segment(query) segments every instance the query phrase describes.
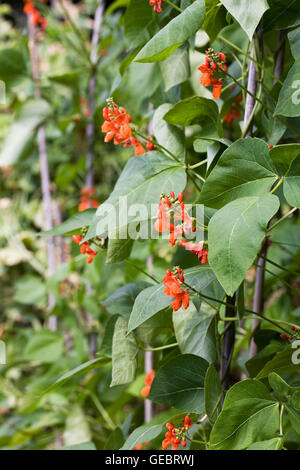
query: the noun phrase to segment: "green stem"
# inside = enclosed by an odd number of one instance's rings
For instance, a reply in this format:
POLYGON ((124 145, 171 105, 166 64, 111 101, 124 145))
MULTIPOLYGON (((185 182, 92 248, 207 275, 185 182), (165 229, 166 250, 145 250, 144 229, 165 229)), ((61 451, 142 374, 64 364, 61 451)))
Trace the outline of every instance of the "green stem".
POLYGON ((205 182, 205 179, 202 177, 196 172, 190 168, 188 169, 199 179, 203 182, 205 182))
POLYGON ((178 11, 178 12, 182 13, 183 11, 183 10, 172 2, 173 1, 168 0, 164 0, 164 2, 168 4, 178 11))
POLYGON ((178 346, 178 342, 167 345, 159 347, 151 348, 141 348, 145 351, 158 351, 167 349, 172 348, 178 346))
MULTIPOLYGON (((221 93, 223 93, 228 89, 234 85, 234 82, 231 82, 228 84, 223 88, 222 87, 221 93)), ((241 81, 243 77, 242 76, 238 78, 237 81, 241 81)))
POLYGON ((286 214, 280 219, 269 228, 268 231, 269 232, 275 228, 277 226, 290 215, 297 210, 297 207, 294 207, 294 208, 287 212, 287 214, 286 214))
POLYGON ((237 321, 240 319, 236 317, 221 317, 220 315, 219 320, 222 321, 227 321, 225 322, 229 321, 229 322, 233 321, 237 321))
MULTIPOLYGON (((193 170, 189 171, 187 169, 188 173, 188 174, 191 179, 198 190, 200 193, 201 191, 201 187, 199 187, 196 180, 195 180, 193 175, 192 174, 193 170)), ((196 172, 195 173, 196 175, 196 172)))
POLYGON ((283 415, 285 407, 285 405, 283 404, 279 405, 281 406, 280 411, 280 437, 283 437, 283 415))
POLYGON ((206 159, 202 161, 197 163, 198 164, 190 165, 192 166, 187 166, 187 169, 194 169, 203 165, 206 163, 207 163, 207 159, 206 159))
POLYGON ((282 270, 286 271, 287 273, 292 274, 296 276, 300 276, 300 273, 292 271, 280 265, 266 257, 264 257, 265 260, 271 264, 282 270))
MULTIPOLYGON (((281 278, 281 277, 274 273, 270 270, 266 268, 264 268, 264 271, 267 272, 273 276, 277 279, 284 285, 288 288, 295 292, 298 296, 299 294, 299 290, 298 290, 289 283, 284 279, 281 278)), ((256 266, 258 266, 257 264, 256 266)))
POLYGON ((150 142, 157 147, 161 149, 167 153, 175 160, 179 163, 181 163, 181 161, 171 152, 163 146, 159 144, 155 141, 152 139, 145 136, 139 132, 135 130, 133 130, 133 135, 135 135, 145 140, 150 142))
POLYGON ((155 283, 160 284, 160 280, 159 282, 156 278, 145 271, 137 266, 129 260, 127 259, 123 260, 128 264, 133 267, 137 270, 145 275, 154 281, 155 283))
POLYGON ((280 178, 278 182, 275 186, 270 192, 272 194, 277 190, 279 186, 283 183, 284 179, 285 178, 280 178))

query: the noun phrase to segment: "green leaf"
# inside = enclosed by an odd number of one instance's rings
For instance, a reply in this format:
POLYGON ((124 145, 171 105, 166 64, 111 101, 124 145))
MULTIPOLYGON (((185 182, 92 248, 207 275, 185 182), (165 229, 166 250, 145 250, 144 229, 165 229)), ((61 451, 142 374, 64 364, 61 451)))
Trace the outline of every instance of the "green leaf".
POLYGON ((127 322, 123 317, 119 317, 115 324, 112 347, 112 380, 110 386, 114 386, 128 383, 134 380, 137 366, 136 356, 137 352, 137 345, 133 333, 127 334, 127 322))
POLYGON ((199 30, 205 17, 205 4, 204 0, 197 0, 172 20, 152 38, 150 40, 142 49, 137 56, 135 60, 139 62, 154 62, 163 60, 171 54, 176 49, 199 30))
POLYGON ((142 2, 139 0, 131 0, 126 12, 124 19, 125 33, 125 41, 128 48, 131 49, 142 45, 149 40, 151 36, 149 29, 153 20, 153 11, 146 2, 142 2))
POLYGON ((153 118, 153 123, 152 121, 154 135, 158 143, 164 147, 172 153, 182 161, 184 157, 184 134, 182 130, 175 126, 169 125, 164 119, 164 115, 174 106, 169 103, 164 103, 156 109, 153 118))
POLYGON ((43 363, 51 363, 57 361, 61 356, 63 352, 64 345, 62 336, 57 333, 50 330, 45 329, 41 329, 33 335, 29 341, 26 346, 23 354, 25 359, 31 361, 37 361, 43 363))
POLYGON ((60 377, 51 385, 49 387, 44 393, 45 394, 50 392, 61 386, 71 379, 79 375, 85 374, 91 370, 95 368, 105 364, 108 362, 107 358, 103 357, 98 357, 96 358, 88 361, 67 372, 60 377))
POLYGON ((131 252, 134 240, 128 237, 127 239, 109 238, 108 241, 107 251, 106 258, 106 263, 111 264, 119 262, 129 257, 131 252))
POLYGON ((136 283, 130 283, 125 285, 118 289, 110 296, 105 299, 102 303, 110 313, 116 314, 120 314, 125 316, 130 314, 132 310, 135 300, 140 293, 146 291, 150 283, 142 282, 136 283))
POLYGON ((128 438, 123 446, 120 450, 129 450, 133 449, 137 445, 144 442, 150 441, 160 435, 162 431, 162 424, 156 424, 152 425, 147 424, 140 426, 133 431, 128 438))
POLYGON ((205 375, 208 365, 205 360, 197 356, 190 354, 184 354, 176 357, 164 364, 157 372, 151 387, 149 399, 154 401, 163 405, 176 407, 186 413, 192 413, 190 412, 201 413, 204 411, 204 385, 205 375))
POLYGON ((26 72, 26 65, 23 54, 19 51, 14 49, 2 49, 0 52, 0 77, 3 81, 16 76, 23 76, 26 72))
POLYGON ((293 354, 298 353, 292 349, 290 345, 287 348, 277 354, 276 356, 266 363, 262 370, 259 372, 256 378, 258 379, 262 379, 268 376, 271 372, 275 372, 280 375, 285 375, 291 373, 299 373, 300 369, 300 364, 293 360, 293 354))
POLYGON ((220 3, 218 0, 205 0, 206 10, 206 15, 202 27, 209 36, 211 42, 215 41, 219 32, 227 25, 226 18, 226 11, 224 7, 220 3))
POLYGON ((45 236, 49 236, 68 235, 79 232, 77 231, 84 227, 89 226, 97 210, 90 208, 76 214, 62 223, 56 226, 52 229, 44 232, 39 232, 38 235, 45 236))
POLYGON ((113 316, 109 318, 105 326, 104 334, 99 353, 111 358, 112 356, 112 343, 115 324, 119 316, 120 315, 113 315, 113 316))
POLYGON ((294 143, 292 144, 287 144, 274 146, 270 151, 270 156, 274 163, 279 166, 283 173, 287 172, 293 162, 300 153, 300 144, 294 143))
POLYGON ((279 403, 273 399, 265 385, 256 380, 248 379, 236 384, 227 392, 222 411, 219 416, 212 430, 210 438, 210 449, 215 450, 241 450, 246 448, 255 442, 269 439, 274 437, 277 433, 279 429, 279 403))
POLYGON ((270 158, 268 146, 264 141, 256 138, 249 138, 245 139, 240 139, 232 144, 229 148, 225 150, 218 162, 207 178, 202 188, 199 201, 207 206, 212 207, 217 209, 238 198, 261 195, 267 192, 275 181, 277 177, 275 168, 270 158))
POLYGON ((104 450, 113 450, 120 449, 121 447, 124 443, 124 437, 121 429, 120 428, 116 428, 109 436, 107 442, 105 443, 104 450))
POLYGON ((220 379, 214 366, 211 364, 207 370, 205 378, 205 410, 209 420, 211 424, 214 424, 217 418, 221 411, 222 407, 223 389, 221 384, 220 379))
POLYGON ((130 317, 128 325, 128 332, 133 330, 146 321, 158 312, 170 306, 170 298, 163 294, 164 289, 164 285, 159 284, 154 286, 149 287, 138 294, 135 300, 130 317))
POLYGON ((210 363, 216 360, 216 336, 215 332, 216 326, 216 320, 215 315, 208 315, 203 312, 197 310, 193 303, 191 301, 189 306, 186 310, 182 308, 175 312, 173 312, 173 322, 175 334, 181 352, 184 354, 190 353, 203 358, 210 363))
POLYGON ((275 438, 259 442, 256 442, 250 445, 247 449, 248 450, 280 450, 283 448, 283 444, 284 444, 283 438, 277 437, 275 438))
POLYGON ((268 222, 277 211, 279 207, 279 201, 277 197, 269 194, 259 197, 245 197, 231 202, 215 213, 208 225, 209 262, 219 281, 228 295, 233 295, 243 280, 247 271, 254 261, 261 244, 265 236, 268 222), (248 233, 251 227, 251 234, 248 233))
POLYGON ((164 117, 164 118, 169 124, 185 126, 196 124, 207 123, 207 120, 210 120, 216 124, 218 120, 218 108, 217 104, 213 100, 201 97, 195 96, 193 97, 187 98, 174 105, 173 108, 168 111, 164 117))
POLYGON ((6 137, 0 156, 0 166, 8 166, 14 164, 21 155, 25 148, 32 138, 34 132, 40 124, 41 125, 52 113, 52 109, 46 100, 38 99, 31 99, 24 103, 21 107, 6 137))
POLYGON ((300 12, 298 2, 294 0, 267 0, 270 8, 264 16, 263 27, 264 31, 283 30, 286 28, 299 25, 300 23, 300 12))
POLYGON ((299 435, 300 433, 300 391, 296 391, 291 397, 290 396, 286 405, 287 412, 292 425, 292 426, 299 435))
POLYGON ((183 44, 183 46, 177 49, 168 57, 160 63, 161 70, 165 85, 165 91, 167 91, 174 86, 179 84, 188 80, 190 74, 189 51, 187 46, 183 44))
POLYGON ((266 0, 256 0, 254 5, 252 0, 222 0, 222 3, 229 12, 238 22, 247 34, 250 40, 252 40, 253 35, 265 11, 268 10, 269 6, 266 0))
POLYGON ((286 402, 289 396, 291 395, 293 388, 288 385, 279 375, 274 372, 271 372, 268 377, 269 383, 272 388, 273 389, 278 400, 286 402))
POLYGON ((110 197, 102 204, 98 208, 93 222, 86 236, 86 240, 92 238, 96 235, 100 236, 104 234, 108 231, 113 236, 117 230, 127 236, 128 224, 137 223, 150 219, 153 215, 151 211, 153 205, 157 205, 162 191, 163 192, 169 193, 171 188, 177 193, 181 191, 185 188, 186 180, 186 175, 182 164, 175 161, 159 152, 154 151, 146 154, 131 158, 127 163, 120 176, 110 197), (137 200, 139 205, 136 212, 127 215, 126 207, 131 210, 137 203, 137 200), (143 205, 143 210, 138 209, 143 205))
POLYGON ((292 164, 290 169, 288 173, 284 179, 283 188, 284 195, 288 203, 292 206, 300 208, 300 156, 298 156, 292 164))
POLYGON ((295 59, 300 55, 300 29, 299 27, 293 30, 288 33, 288 37, 292 54, 295 59))
POLYGON ((275 109, 275 114, 285 116, 291 117, 295 117, 300 115, 300 57, 298 57, 293 65, 290 69, 281 89, 278 100, 277 105, 275 109))

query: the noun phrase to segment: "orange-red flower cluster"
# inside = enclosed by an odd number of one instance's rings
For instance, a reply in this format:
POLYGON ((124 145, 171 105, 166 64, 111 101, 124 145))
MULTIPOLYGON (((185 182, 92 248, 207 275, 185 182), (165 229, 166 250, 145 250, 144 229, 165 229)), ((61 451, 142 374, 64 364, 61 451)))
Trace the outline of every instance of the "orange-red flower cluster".
POLYGON ((232 106, 223 118, 223 120, 227 122, 229 126, 232 126, 233 122, 235 119, 239 119, 241 116, 241 111, 239 105, 242 99, 242 96, 240 95, 235 98, 232 106))
POLYGON ((47 20, 41 16, 31 0, 22 0, 24 1, 24 5, 23 10, 25 14, 29 15, 30 20, 32 24, 37 24, 43 29, 45 29, 47 25, 47 20))
POLYGON ((108 105, 103 108, 103 112, 104 122, 101 128, 102 132, 106 133, 104 141, 109 142, 113 139, 115 145, 122 143, 124 147, 133 146, 135 151, 134 152, 135 156, 147 153, 139 140, 132 136, 132 130, 130 126, 131 118, 127 112, 125 108, 117 106, 110 97, 107 101, 108 105))
POLYGON ((120 143, 126 143, 132 135, 132 130, 129 124, 131 121, 131 117, 127 112, 125 108, 119 107, 114 103, 109 102, 109 105, 103 108, 103 112, 104 122, 101 129, 106 135, 104 140, 106 143, 114 139, 114 144, 116 145, 120 143))
POLYGON ((177 273, 169 271, 170 269, 167 270, 164 279, 163 278, 165 288, 163 293, 167 296, 174 298, 174 300, 170 303, 174 311, 178 310, 183 306, 184 309, 187 309, 189 305, 189 294, 186 289, 182 289, 181 285, 184 281, 183 270, 177 267, 175 268, 177 273))
POLYGON ((221 95, 222 85, 222 79, 218 76, 221 71, 227 71, 226 58, 223 53, 216 53, 210 48, 206 53, 205 63, 199 66, 198 68, 202 73, 200 80, 200 84, 206 87, 213 86, 213 96, 215 99, 219 99, 221 95))
MULTIPOLYGON (((187 235, 196 230, 196 220, 188 215, 185 209, 185 205, 183 201, 183 194, 179 192, 177 200, 173 191, 171 191, 169 196, 162 194, 161 196, 157 214, 157 219, 154 225, 155 230, 161 233, 170 232, 168 239, 171 246, 175 246, 178 236, 187 235)), ((198 256, 198 258, 204 265, 207 261, 207 249, 204 248, 204 242, 195 243, 191 241, 189 242, 182 239, 180 241, 180 245, 198 256)))
POLYGON ((165 450, 172 444, 172 450, 178 450, 179 446, 186 447, 186 438, 185 434, 188 429, 192 427, 192 421, 188 415, 184 418, 182 427, 177 428, 171 423, 166 424, 167 431, 165 434, 165 438, 162 442, 162 449, 165 450))
POLYGON ((151 387, 155 374, 154 370, 151 370, 146 376, 145 380, 144 381, 145 385, 142 390, 141 393, 141 395, 145 398, 149 395, 151 387))
POLYGON ((149 0, 149 4, 154 7, 154 11, 158 12, 156 13, 161 13, 162 11, 162 1, 164 0, 149 0))
MULTIPOLYGON (((88 255, 87 262, 89 265, 93 260, 94 258, 97 254, 97 252, 91 249, 87 241, 86 243, 84 243, 80 246, 80 250, 82 254, 86 254, 88 255)), ((80 245, 81 241, 82 243, 83 237, 79 235, 73 235, 72 238, 75 243, 79 245, 80 245)))
POLYGON ((185 211, 185 206, 183 200, 183 194, 179 192, 177 200, 173 191, 171 191, 169 197, 164 194, 161 195, 157 215, 157 219, 154 225, 155 230, 161 233, 170 232, 169 239, 170 244, 174 246, 179 235, 182 235, 191 231, 195 231, 195 219, 190 217, 185 211), (174 224, 180 222, 176 225, 174 224))
POLYGON ((81 201, 78 207, 78 211, 80 212, 85 210, 89 208, 97 208, 99 204, 98 200, 97 199, 93 197, 95 192, 95 188, 93 187, 89 187, 91 188, 83 188, 81 191, 81 197, 80 199, 81 201))

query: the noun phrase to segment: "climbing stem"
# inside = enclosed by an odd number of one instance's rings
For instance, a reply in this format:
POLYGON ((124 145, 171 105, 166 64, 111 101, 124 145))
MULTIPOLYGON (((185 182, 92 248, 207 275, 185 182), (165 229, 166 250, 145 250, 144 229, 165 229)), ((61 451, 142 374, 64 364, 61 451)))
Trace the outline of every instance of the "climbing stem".
POLYGON ((280 437, 283 437, 283 414, 285 409, 285 405, 283 404, 281 404, 280 407, 280 437))
POLYGON ((178 346, 178 342, 167 345, 153 348, 141 348, 145 351, 157 351, 164 350, 178 346))
POLYGON ((297 207, 295 207, 289 211, 280 219, 269 228, 268 231, 269 233, 272 230, 288 217, 297 210, 297 207))
POLYGON ((135 130, 133 130, 133 135, 135 135, 147 141, 151 142, 154 146, 159 148, 163 150, 163 151, 167 153, 175 160, 179 163, 181 163, 179 159, 171 152, 166 148, 155 141, 149 137, 145 136, 139 132, 135 130))
POLYGON ((183 11, 183 10, 171 1, 169 0, 164 0, 164 2, 168 4, 178 11, 178 12, 182 13, 183 11))
POLYGON ((275 186, 270 192, 272 195, 278 188, 279 187, 280 187, 284 180, 284 178, 280 178, 278 182, 275 186))

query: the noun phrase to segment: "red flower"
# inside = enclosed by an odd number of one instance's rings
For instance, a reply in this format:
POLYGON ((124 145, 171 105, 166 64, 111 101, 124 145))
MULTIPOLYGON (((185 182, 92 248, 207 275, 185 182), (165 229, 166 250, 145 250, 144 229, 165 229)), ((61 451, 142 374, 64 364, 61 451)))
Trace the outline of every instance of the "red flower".
POLYGON ((149 3, 150 6, 154 6, 154 11, 158 12, 156 13, 161 13, 162 11, 162 1, 164 0, 150 0, 149 3))
MULTIPOLYGON (((91 249, 88 243, 88 242, 84 243, 80 246, 80 252, 83 254, 88 254, 87 263, 90 264, 93 260, 94 258, 97 254, 97 252, 91 249)), ((72 238, 75 243, 79 245, 83 239, 83 237, 78 235, 73 235, 72 238)))
POLYGON ((144 379, 145 387, 142 389, 141 394, 145 399, 148 395, 149 395, 151 387, 155 374, 154 370, 151 370, 146 376, 145 381, 144 379))
POLYGON ((174 299, 171 303, 173 310, 176 311, 182 307, 182 305, 184 309, 187 309, 189 305, 189 294, 187 290, 181 288, 181 284, 184 280, 182 270, 177 269, 177 275, 179 276, 179 280, 177 279, 176 274, 167 269, 166 275, 164 278, 164 287, 165 285, 164 294, 167 296, 173 297, 174 299))
POLYGON ((202 264, 206 264, 208 251, 207 250, 203 248, 203 242, 195 243, 191 241, 188 242, 182 239, 180 241, 180 245, 191 252, 191 253, 196 254, 198 258, 201 262, 202 264))
MULTIPOLYGON (((151 151, 155 150, 155 147, 153 143, 148 140, 147 141, 146 146, 147 150, 151 151)), ((146 137, 149 139, 152 137, 150 136, 146 137)))
POLYGON ((124 145, 124 147, 130 146, 134 146, 135 151, 134 154, 136 156, 143 154, 147 153, 146 152, 139 140, 134 137, 131 137, 124 145))
POLYGON ((171 231, 174 227, 174 225, 170 223, 170 217, 169 210, 172 205, 171 201, 170 200, 167 196, 161 196, 157 214, 157 219, 154 225, 154 229, 159 232, 162 233, 166 232, 167 230, 171 231))
POLYGON ((188 415, 184 419, 183 423, 184 427, 176 428, 173 424, 169 423, 165 424, 168 431, 165 434, 165 438, 162 442, 162 449, 165 450, 172 444, 172 450, 178 450, 179 446, 186 447, 186 432, 191 426, 192 428, 192 423, 188 415))
POLYGON ((185 428, 191 428, 192 426, 192 422, 189 415, 186 415, 184 419, 183 424, 185 428))
POLYGON ((38 11, 35 7, 32 1, 28 0, 22 0, 24 1, 24 5, 23 10, 25 14, 29 15, 30 20, 32 24, 39 24, 42 29, 45 29, 47 25, 47 20, 40 15, 38 11))
POLYGON ((129 125, 131 118, 129 114, 127 113, 125 108, 119 108, 115 103, 111 103, 110 107, 103 107, 103 116, 105 120, 101 128, 102 132, 107 133, 104 140, 106 143, 114 139, 114 144, 125 143, 132 135, 132 130, 129 125))
POLYGON ((114 144, 117 145, 122 142, 124 147, 134 146, 134 155, 137 156, 146 153, 145 149, 139 141, 139 140, 132 136, 132 130, 129 124, 131 121, 131 117, 127 112, 125 108, 118 107, 112 100, 112 97, 106 101, 108 101, 108 106, 103 108, 103 112, 104 122, 101 128, 102 132, 107 133, 104 140, 106 143, 114 139, 114 144))
POLYGON ((200 84, 206 87, 212 85, 213 87, 213 96, 215 99, 219 99, 221 95, 222 84, 222 80, 214 76, 214 74, 223 71, 221 70, 227 71, 227 67, 225 63, 227 59, 223 53, 216 53, 211 49, 205 52, 207 56, 205 59, 205 63, 199 66, 197 70, 200 70, 202 74, 200 78, 200 84))

